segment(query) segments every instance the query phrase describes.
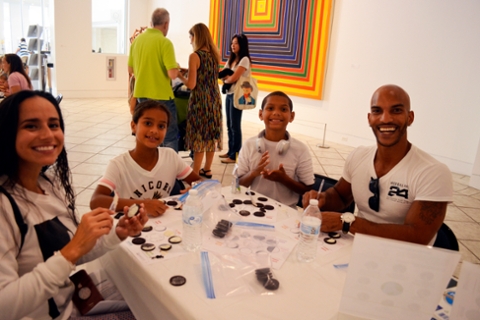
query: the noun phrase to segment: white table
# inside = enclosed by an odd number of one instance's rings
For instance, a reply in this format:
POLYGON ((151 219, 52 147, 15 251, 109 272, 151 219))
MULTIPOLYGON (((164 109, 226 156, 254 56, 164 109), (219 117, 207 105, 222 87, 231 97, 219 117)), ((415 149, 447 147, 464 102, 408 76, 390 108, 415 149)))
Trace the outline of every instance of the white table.
MULTIPOLYGON (((101 258, 102 264, 124 297, 137 319, 280 319, 336 319, 347 270, 334 269, 333 264, 347 263, 351 252, 351 244, 327 255, 317 256, 316 260, 310 263, 299 263, 293 251, 281 269, 272 271, 280 283, 280 287, 272 296, 246 295, 213 299, 207 299, 201 276, 200 253, 191 253, 168 260, 157 259, 153 264, 146 265, 141 263, 126 248, 121 247, 101 258), (168 281, 174 275, 183 275, 187 280, 186 284, 175 288, 168 281)), ((293 209, 284 207, 277 216, 278 221, 298 213, 293 209)), ((226 196, 232 198, 229 187, 222 190, 226 196)), ((285 236, 277 232, 279 237, 285 236)))

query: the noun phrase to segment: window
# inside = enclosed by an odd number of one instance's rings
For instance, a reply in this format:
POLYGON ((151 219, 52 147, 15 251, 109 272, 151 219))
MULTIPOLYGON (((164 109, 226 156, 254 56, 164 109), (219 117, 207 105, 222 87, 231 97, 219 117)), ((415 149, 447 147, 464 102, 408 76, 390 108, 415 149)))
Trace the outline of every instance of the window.
POLYGON ((92 52, 101 53, 125 54, 126 48, 126 10, 127 0, 92 0, 92 52))
POLYGON ((42 50, 46 50, 48 48, 50 40, 50 23, 49 12, 50 0, 0 0, 0 55, 8 53, 15 53, 18 47, 18 44, 21 38, 26 38, 28 45, 28 37, 27 32, 30 25, 38 25, 43 26, 43 33, 40 37, 44 40, 42 50))

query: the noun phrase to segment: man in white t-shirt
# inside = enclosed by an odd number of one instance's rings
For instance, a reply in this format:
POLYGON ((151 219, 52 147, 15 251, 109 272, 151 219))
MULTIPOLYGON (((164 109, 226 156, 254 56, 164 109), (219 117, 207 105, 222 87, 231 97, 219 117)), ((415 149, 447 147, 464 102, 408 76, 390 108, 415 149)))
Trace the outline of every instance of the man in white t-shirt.
MULTIPOLYGON (((414 113, 410 109, 410 97, 402 88, 395 85, 384 85, 376 90, 372 97, 368 120, 377 141, 377 146, 357 148, 348 156, 342 176, 336 185, 321 193, 319 203, 322 213, 322 231, 327 232, 341 230, 345 232, 360 233, 422 244, 433 244, 437 233, 445 217, 447 204, 453 200, 453 183, 451 173, 446 166, 413 145, 407 139, 407 127, 413 123, 414 113), (357 202, 358 212, 356 218, 352 213, 338 214, 353 201, 357 202)), ((304 205, 312 198, 317 197, 316 191, 311 191, 303 196, 304 205)))

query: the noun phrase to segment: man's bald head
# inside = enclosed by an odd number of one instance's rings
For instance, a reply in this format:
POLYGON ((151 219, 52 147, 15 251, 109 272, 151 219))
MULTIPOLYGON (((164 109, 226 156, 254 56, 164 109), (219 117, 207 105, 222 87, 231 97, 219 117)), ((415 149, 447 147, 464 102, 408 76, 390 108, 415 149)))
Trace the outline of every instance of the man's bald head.
POLYGON ((407 111, 410 111, 410 98, 407 92, 402 88, 396 85, 388 84, 389 85, 384 85, 380 87, 376 90, 372 96, 371 101, 371 106, 375 106, 380 98, 381 97, 385 98, 389 97, 394 99, 400 101, 407 111))

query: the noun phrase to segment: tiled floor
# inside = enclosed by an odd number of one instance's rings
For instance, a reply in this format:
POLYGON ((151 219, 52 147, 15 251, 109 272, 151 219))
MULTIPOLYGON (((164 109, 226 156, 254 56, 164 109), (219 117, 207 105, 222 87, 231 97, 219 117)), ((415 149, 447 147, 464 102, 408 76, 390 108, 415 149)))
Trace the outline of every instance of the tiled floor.
MULTIPOLYGON (((64 99, 61 104, 66 124, 66 145, 77 195, 77 204, 80 214, 89 211, 89 202, 97 181, 103 174, 109 159, 134 147, 134 138, 131 134, 130 125, 130 113, 125 99, 64 99)), ((452 228, 460 243, 460 251, 464 260, 480 264, 480 190, 468 186, 469 176, 454 174, 454 203, 449 205, 445 222, 452 228)), ((317 147, 321 140, 301 135, 294 136, 305 142, 311 149, 315 172, 338 179, 341 175, 344 162, 352 147, 331 143, 325 143, 331 148, 325 149, 317 147)), ((224 165, 216 156, 212 169, 214 179, 218 179, 225 186, 231 183, 233 165, 224 165)), ((242 122, 244 138, 256 135, 263 127, 262 123, 242 122)), ((227 140, 225 131, 224 146, 227 140)))

